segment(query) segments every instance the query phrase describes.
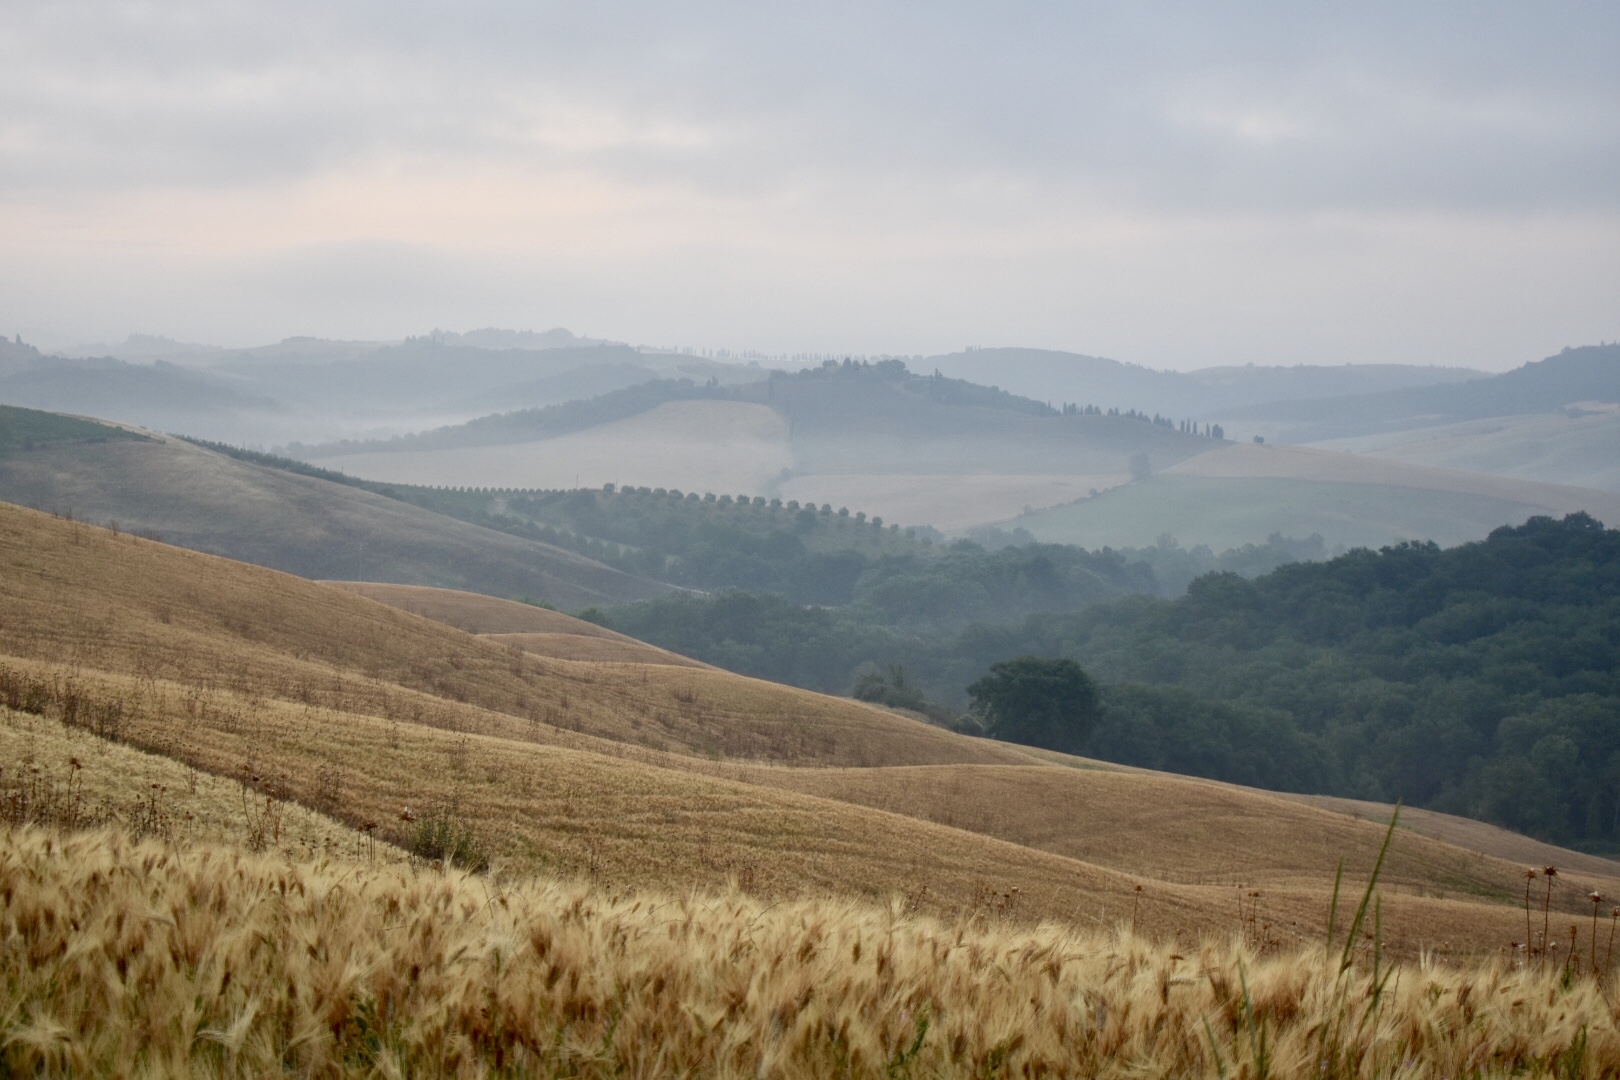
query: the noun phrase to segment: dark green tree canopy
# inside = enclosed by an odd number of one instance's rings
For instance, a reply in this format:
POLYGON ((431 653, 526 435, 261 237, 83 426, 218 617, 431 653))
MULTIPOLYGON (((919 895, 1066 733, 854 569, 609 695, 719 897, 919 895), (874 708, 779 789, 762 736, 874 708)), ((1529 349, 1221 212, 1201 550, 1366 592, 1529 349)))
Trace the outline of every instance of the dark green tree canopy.
POLYGON ((1101 705, 1096 684, 1074 660, 1024 656, 991 665, 990 673, 966 688, 975 710, 984 718, 987 732, 997 739, 1062 751, 1074 751, 1083 744, 1097 721, 1101 705))

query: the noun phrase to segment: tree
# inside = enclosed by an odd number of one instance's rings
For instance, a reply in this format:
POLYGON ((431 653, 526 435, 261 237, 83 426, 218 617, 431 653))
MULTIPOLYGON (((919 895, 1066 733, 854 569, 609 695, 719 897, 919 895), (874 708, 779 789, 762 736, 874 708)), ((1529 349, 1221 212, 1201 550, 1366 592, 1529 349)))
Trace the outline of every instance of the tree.
POLYGON ((1149 479, 1153 473, 1150 461, 1145 453, 1137 453, 1130 459, 1129 470, 1133 479, 1139 481, 1149 479))
POLYGON ((1099 718, 1100 703, 1097 685, 1074 660, 1024 656, 993 664, 989 673, 966 688, 975 712, 984 718, 988 734, 997 739, 1072 753, 1081 747, 1099 718))

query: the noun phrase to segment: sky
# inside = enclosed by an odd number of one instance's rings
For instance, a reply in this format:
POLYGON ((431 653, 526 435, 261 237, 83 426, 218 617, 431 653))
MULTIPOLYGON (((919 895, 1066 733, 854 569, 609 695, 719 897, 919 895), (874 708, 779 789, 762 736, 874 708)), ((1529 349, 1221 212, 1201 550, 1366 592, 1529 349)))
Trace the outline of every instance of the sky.
POLYGON ((975 345, 1052 347, 1178 370, 1228 363, 1436 362, 1502 370, 1570 346, 1620 338, 1620 11, 1615 3, 1244 3, 592 3, 340 0, 102 2, 7 0, 0 8, 0 330, 52 347, 145 333, 235 346, 297 335, 387 340, 439 328, 553 328, 645 344, 787 352, 934 353, 975 345))

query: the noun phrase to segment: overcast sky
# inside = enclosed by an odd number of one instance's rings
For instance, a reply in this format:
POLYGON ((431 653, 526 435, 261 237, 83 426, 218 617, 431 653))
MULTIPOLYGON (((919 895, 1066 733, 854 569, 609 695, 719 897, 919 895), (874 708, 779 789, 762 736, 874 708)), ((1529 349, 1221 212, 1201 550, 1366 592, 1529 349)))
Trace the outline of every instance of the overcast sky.
POLYGON ((300 334, 368 338, 490 325, 580 332, 643 343, 787 351, 931 353, 975 344, 1049 346, 1182 370, 1215 363, 1423 362, 1504 369, 1570 345, 1620 336, 1620 3, 1155 4, 1151 3, 503 3, 4 0, 0 7, 0 329, 56 346, 141 332, 236 345, 300 334))

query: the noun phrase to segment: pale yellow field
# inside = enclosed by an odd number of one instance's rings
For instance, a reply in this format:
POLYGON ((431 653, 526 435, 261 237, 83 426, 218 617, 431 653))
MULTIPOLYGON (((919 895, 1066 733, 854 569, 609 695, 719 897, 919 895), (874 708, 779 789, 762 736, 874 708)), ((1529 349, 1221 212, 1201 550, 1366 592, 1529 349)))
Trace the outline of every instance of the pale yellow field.
POLYGON ((669 487, 720 493, 759 493, 793 463, 786 419, 764 405, 724 401, 683 401, 663 404, 645 413, 583 431, 529 443, 456 449, 365 453, 320 458, 318 463, 360 477, 382 481, 431 485, 527 488, 599 487, 606 483, 669 487))
POLYGON ((843 473, 796 476, 777 485, 776 491, 782 498, 863 511, 903 525, 930 525, 943 531, 1008 520, 1028 508, 1039 509, 1060 505, 1130 481, 1127 474, 1072 475, 1058 474, 867 474, 843 473))
POLYGON ((1475 420, 1372 435, 1325 440, 1311 445, 1324 449, 1362 454, 1440 468, 1463 469, 1537 481, 1580 486, 1614 492, 1620 490, 1620 404, 1589 402, 1563 412, 1475 420))
POLYGON ((1444 491, 1502 499, 1545 508, 1548 513, 1561 515, 1583 510, 1604 521, 1620 521, 1620 494, 1455 469, 1437 468, 1384 458, 1299 446, 1250 444, 1230 445, 1184 461, 1164 471, 1176 475, 1222 478, 1265 478, 1360 484, 1381 484, 1421 490, 1444 491))

